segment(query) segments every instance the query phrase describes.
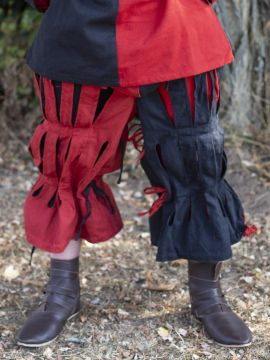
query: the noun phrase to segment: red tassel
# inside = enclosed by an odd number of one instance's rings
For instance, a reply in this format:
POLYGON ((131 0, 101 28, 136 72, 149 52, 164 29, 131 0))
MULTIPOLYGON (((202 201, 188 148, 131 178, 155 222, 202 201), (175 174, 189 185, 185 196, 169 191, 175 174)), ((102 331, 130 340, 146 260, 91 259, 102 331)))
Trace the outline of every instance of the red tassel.
POLYGON ((250 226, 246 225, 246 230, 245 228, 244 236, 248 237, 249 236, 253 234, 257 234, 258 233, 258 229, 256 225, 254 225, 250 226))
POLYGON ((256 225, 248 225, 246 221, 245 220, 245 215, 246 214, 242 213, 241 216, 244 222, 245 222, 246 228, 244 234, 242 235, 247 237, 253 235, 251 234, 256 234, 258 233, 258 229, 256 225))

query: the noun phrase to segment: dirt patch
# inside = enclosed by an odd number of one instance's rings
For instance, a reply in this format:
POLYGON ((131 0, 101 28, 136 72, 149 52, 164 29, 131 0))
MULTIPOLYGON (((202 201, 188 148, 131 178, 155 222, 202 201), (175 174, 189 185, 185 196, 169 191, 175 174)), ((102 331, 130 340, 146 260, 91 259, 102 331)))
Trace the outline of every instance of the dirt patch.
MULTIPOLYGON (((0 347, 1 359, 58 359, 131 359, 135 360, 148 359, 232 359, 248 359, 252 360, 269 359, 270 347, 269 337, 270 331, 270 273, 269 260, 270 196, 266 181, 255 172, 244 166, 235 147, 231 147, 228 141, 229 170, 226 177, 234 187, 243 202, 248 217, 260 227, 260 234, 249 238, 243 238, 241 242, 233 247, 234 258, 224 263, 222 285, 228 301, 254 332, 254 344, 246 349, 228 349, 217 346, 204 334, 201 326, 190 315, 187 287, 186 260, 163 263, 156 263, 155 258, 156 249, 150 245, 147 217, 141 218, 136 213, 148 207, 151 200, 143 198, 142 191, 148 184, 141 168, 134 168, 134 151, 129 149, 125 161, 123 181, 120 185, 116 185, 118 172, 108 175, 107 179, 111 184, 126 227, 113 239, 98 245, 92 245, 84 242, 81 256, 82 311, 78 317, 67 324, 59 339, 49 346, 35 350, 20 348, 14 342, 15 333, 27 315, 39 300, 46 282, 49 260, 47 254, 37 250, 34 255, 32 267, 28 265, 31 247, 26 244, 23 226, 23 201, 38 174, 26 155, 25 159, 16 157, 16 147, 2 148, 2 156, 0 178, 0 244, 1 258, 0 267, 1 281, 0 290, 1 294, 0 347)), ((247 151, 242 148, 242 155, 249 156, 247 151)))

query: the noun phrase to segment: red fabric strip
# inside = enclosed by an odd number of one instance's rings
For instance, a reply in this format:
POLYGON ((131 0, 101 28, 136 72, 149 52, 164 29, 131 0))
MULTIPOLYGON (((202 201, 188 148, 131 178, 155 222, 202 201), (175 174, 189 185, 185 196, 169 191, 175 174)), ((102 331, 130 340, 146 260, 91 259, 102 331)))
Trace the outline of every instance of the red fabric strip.
POLYGON ((37 94, 40 99, 41 94, 40 93, 40 85, 38 81, 38 74, 37 74, 34 72, 33 71, 34 86, 37 94))
POLYGON ((84 85, 81 89, 80 99, 78 107, 77 118, 75 123, 75 127, 89 127, 93 122, 98 102, 101 89, 100 87, 89 85, 84 85))
POLYGON ((159 92, 163 102, 165 106, 171 122, 174 123, 174 115, 173 108, 170 96, 169 91, 166 90, 166 83, 167 82, 163 83, 159 86, 159 92))
POLYGON ((209 71, 206 76, 206 83, 208 96, 209 100, 209 105, 211 109, 212 95, 213 97, 212 92, 212 83, 210 73, 209 71))
POLYGON ((215 68, 214 73, 215 84, 216 98, 216 103, 218 103, 220 95, 219 79, 218 76, 217 71, 215 68))
MULTIPOLYGON (((104 106, 97 122, 96 120, 91 128, 94 134, 93 139, 98 139, 99 144, 102 144, 109 140, 109 143, 106 149, 92 170, 81 179, 77 192, 78 194, 85 189, 92 179, 97 174, 103 174, 104 166, 107 168, 108 164, 114 164, 114 158, 116 155, 119 144, 119 140, 123 133, 125 127, 130 118, 130 116, 134 108, 134 98, 127 96, 116 91, 115 90, 104 106)), ((94 150, 90 143, 89 145, 81 155, 80 160, 81 166, 85 163, 90 170, 93 164, 96 158, 96 150, 99 151, 95 147, 94 150)), ((89 136, 89 143, 91 139, 91 136, 89 136)))
POLYGON ((52 177, 56 177, 57 176, 56 167, 56 145, 58 137, 58 134, 54 132, 50 131, 48 131, 46 136, 44 148, 43 165, 43 174, 46 176, 52 177))
POLYGON ((195 99, 194 95, 195 87, 195 81, 193 76, 189 77, 188 77, 184 80, 186 80, 186 85, 189 98, 190 106, 192 114, 193 120, 194 122, 195 116, 195 99))
POLYGON ((46 115, 47 120, 51 122, 58 122, 56 107, 56 102, 54 90, 52 82, 52 80, 45 78, 43 78, 44 90, 45 101, 46 105, 45 109, 46 115))
POLYGON ((71 127, 72 125, 71 121, 72 117, 73 101, 74 85, 75 84, 66 82, 62 82, 61 100, 60 105, 60 121, 62 125, 65 125, 71 127))
POLYGON ((40 142, 42 138, 46 131, 42 124, 38 126, 35 131, 29 142, 28 146, 29 150, 31 149, 33 160, 36 166, 39 167, 42 161, 40 151, 40 142))

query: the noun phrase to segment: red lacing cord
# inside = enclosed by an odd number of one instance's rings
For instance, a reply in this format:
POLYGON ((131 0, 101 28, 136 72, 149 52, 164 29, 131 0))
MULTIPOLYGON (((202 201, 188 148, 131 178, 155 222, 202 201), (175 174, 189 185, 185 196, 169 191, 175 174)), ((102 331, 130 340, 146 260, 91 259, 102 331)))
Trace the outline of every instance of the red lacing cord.
POLYGON ((144 156, 145 152, 143 141, 143 132, 140 124, 135 123, 131 125, 129 129, 129 134, 135 127, 139 127, 133 133, 133 134, 127 137, 127 141, 132 141, 135 148, 135 149, 139 151, 140 153, 136 161, 136 164, 138 164, 142 158, 144 156))
POLYGON ((245 231, 243 235, 243 236, 247 237, 253 235, 251 234, 256 234, 258 233, 258 229, 256 225, 255 224, 251 225, 248 225, 246 221, 245 220, 245 214, 242 214, 241 216, 245 223, 246 227, 245 231))
POLYGON ((147 210, 143 212, 139 212, 138 214, 139 216, 143 216, 147 214, 149 214, 150 217, 153 216, 156 211, 158 211, 161 206, 162 206, 165 199, 167 195, 167 191, 165 188, 159 187, 146 187, 144 190, 144 194, 146 195, 157 194, 161 194, 158 199, 155 200, 151 207, 147 210))

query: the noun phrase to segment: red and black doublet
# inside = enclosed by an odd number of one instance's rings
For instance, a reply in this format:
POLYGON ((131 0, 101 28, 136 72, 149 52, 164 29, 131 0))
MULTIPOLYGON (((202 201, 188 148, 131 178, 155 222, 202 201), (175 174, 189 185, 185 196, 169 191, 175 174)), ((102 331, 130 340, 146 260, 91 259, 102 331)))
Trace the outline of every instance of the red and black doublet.
POLYGON ((40 100, 43 117, 29 143, 29 150, 39 171, 39 178, 27 196, 24 207, 26 236, 28 241, 35 246, 51 252, 62 252, 70 240, 81 238, 96 243, 110 239, 122 229, 123 225, 120 213, 109 185, 104 182, 102 175, 122 168, 125 149, 127 141, 132 141, 140 153, 138 158, 152 186, 145 189, 145 194, 157 194, 157 199, 148 211, 152 244, 157 246, 157 261, 164 261, 182 258, 204 261, 217 261, 231 258, 231 245, 239 241, 246 230, 243 208, 237 195, 224 178, 227 166, 227 159, 224 150, 224 135, 218 119, 221 67, 233 59, 230 45, 210 3, 202 0, 135 0, 85 1, 81 0, 53 1, 47 9, 48 1, 37 1, 36 5, 40 11, 46 11, 40 29, 27 57, 29 66, 33 69, 36 89, 40 100), (140 123, 129 125, 135 115, 140 123))
POLYGON ((34 41, 27 54, 27 63, 36 72, 51 79, 84 84, 119 86, 124 87, 137 86, 191 76, 217 68, 229 63, 233 60, 232 50, 227 37, 213 9, 208 0, 84 0, 51 1, 49 8, 49 0, 26 0, 31 3, 35 3, 39 10, 46 11, 34 41))

